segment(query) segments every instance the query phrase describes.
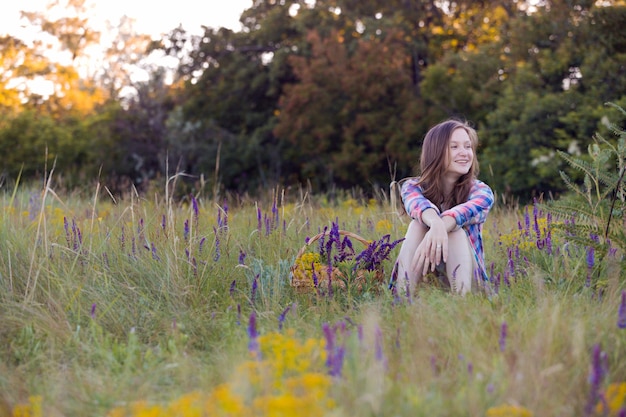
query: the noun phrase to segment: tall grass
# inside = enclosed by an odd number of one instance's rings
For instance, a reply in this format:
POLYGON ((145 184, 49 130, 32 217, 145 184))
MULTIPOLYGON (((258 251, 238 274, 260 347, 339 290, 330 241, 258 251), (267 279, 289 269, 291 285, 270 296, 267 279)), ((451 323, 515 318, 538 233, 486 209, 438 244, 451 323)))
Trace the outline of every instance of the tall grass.
MULTIPOLYGON (((485 227, 486 256, 492 278, 486 289, 462 298, 437 287, 423 285, 414 297, 397 296, 387 290, 297 294, 289 284, 289 269, 305 240, 336 221, 340 227, 372 240, 389 233, 394 240, 403 237, 408 218, 398 216, 386 201, 358 201, 344 195, 334 204, 324 198, 271 192, 264 201, 233 199, 216 201, 192 195, 175 202, 167 192, 114 198, 97 188, 92 198, 58 194, 46 187, 43 191, 26 187, 3 195, 0 222, 0 415, 76 416, 135 415, 293 415, 368 416, 490 416, 506 415, 569 416, 617 414, 626 404, 621 396, 626 382, 626 330, 617 326, 624 285, 619 251, 596 265, 587 250, 552 232, 551 219, 533 207, 493 209, 485 227), (589 285, 589 279, 602 279, 603 286, 589 285)), ((384 269, 391 272, 393 259, 387 260, 384 269)))

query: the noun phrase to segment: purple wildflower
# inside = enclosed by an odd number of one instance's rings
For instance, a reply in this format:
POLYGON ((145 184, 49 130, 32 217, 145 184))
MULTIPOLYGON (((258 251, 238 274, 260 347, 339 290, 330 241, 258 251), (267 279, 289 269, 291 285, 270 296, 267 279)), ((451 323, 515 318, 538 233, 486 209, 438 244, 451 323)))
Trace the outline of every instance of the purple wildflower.
POLYGON ((184 223, 184 240, 188 240, 190 231, 189 221, 187 218, 184 223))
POLYGON ((220 239, 216 228, 214 226, 213 228, 215 236, 215 248, 214 261, 217 262, 220 258, 221 254, 220 245, 220 239))
POLYGON ((545 240, 546 246, 546 251, 548 255, 552 255, 553 252, 553 248, 551 236, 551 231, 549 227, 546 232, 546 236, 545 240))
POLYGON ((513 276, 515 275, 515 265, 513 259, 513 252, 511 248, 507 248, 508 262, 507 262, 509 270, 510 275, 513 276))
POLYGON ((529 236, 530 234, 530 218, 528 210, 528 208, 526 205, 525 210, 524 216, 525 226, 525 232, 526 236, 529 236))
POLYGON ((64 227, 66 236, 66 240, 69 248, 70 246, 71 248, 71 238, 69 230, 69 224, 67 219, 68 218, 64 216, 63 220, 64 222, 64 227))
POLYGON ((586 285, 590 287, 591 281, 591 273, 593 269, 595 262, 595 251, 593 246, 588 246, 587 249, 586 261, 587 263, 587 281, 586 285))
POLYGON ((250 300, 251 304, 254 304, 258 287, 258 284, 259 274, 258 274, 254 277, 252 285, 251 294, 250 300))
POLYGON ((161 227, 164 232, 166 229, 167 222, 166 221, 166 217, 163 213, 161 221, 161 227))
POLYGON ((246 253, 242 250, 240 249, 239 253, 238 264, 241 265, 245 265, 245 263, 246 253))
POLYGON ((256 315, 253 310, 249 318, 248 330, 249 342, 249 351, 256 357, 260 357, 260 354, 256 321, 256 315))
POLYGON ((327 354, 326 365, 331 376, 340 377, 342 370, 345 352, 345 347, 336 345, 335 334, 336 329, 332 329, 326 322, 322 326, 326 342, 326 348, 327 354))
POLYGON ((535 199, 535 203, 533 207, 533 220, 534 224, 533 224, 536 235, 537 240, 538 240, 542 237, 541 236, 538 219, 538 208, 535 199))
POLYGON ((91 307, 91 310, 90 315, 92 319, 95 319, 96 307, 96 303, 93 303, 91 307))
POLYGON ((239 325, 241 324, 241 305, 239 304, 237 304, 237 317, 236 324, 239 325))
POLYGON ((153 259, 159 261, 160 259, 158 255, 157 254, 157 249, 154 243, 151 243, 151 247, 152 257, 153 259))
POLYGON ((272 221, 273 229, 275 229, 277 227, 279 219, 279 215, 277 205, 277 203, 276 199, 274 199, 271 211, 272 211, 272 221))
POLYGON ((504 352, 506 344, 507 330, 507 323, 503 322, 501 326, 499 342, 500 350, 502 352, 504 352))
POLYGON ((232 298, 236 287, 236 279, 233 279, 233 280, 230 285, 229 294, 232 298))
POLYGON ((144 219, 142 218, 140 218, 137 230, 140 240, 144 240, 144 219))
POLYGON ((278 321, 278 325, 279 331, 282 330, 284 321, 285 321, 286 315, 289 311, 291 309, 292 305, 289 305, 283 310, 279 316, 278 321))
POLYGON ((192 193, 191 195, 192 208, 194 217, 194 223, 196 223, 197 224, 199 216, 199 210, 198 203, 194 195, 192 193))
POLYGON ((316 288, 318 287, 318 279, 317 275, 315 271, 315 265, 313 262, 311 266, 312 274, 312 278, 315 289, 316 288))
POLYGON ((324 258, 327 256, 325 243, 325 239, 326 233, 328 228, 325 226, 321 236, 318 241, 319 249, 318 251, 321 257, 324 258))
POLYGON ((601 386, 606 374, 605 366, 603 358, 605 354, 601 349, 600 344, 595 344, 592 351, 592 356, 588 381, 590 385, 589 398, 585 410, 586 415, 589 416, 593 415, 594 408, 601 396, 601 391, 600 393, 601 386))
MULTIPOLYGON (((121 227, 120 244, 121 250, 124 251, 125 249, 125 245, 126 241, 125 236, 125 228, 123 224, 121 227)), ((66 232, 67 234, 67 230, 66 228, 66 232)))
POLYGON ((262 230, 262 213, 260 208, 258 206, 257 208, 257 229, 259 232, 259 234, 262 230))
POLYGON ((203 247, 206 241, 206 237, 204 237, 200 240, 199 245, 199 253, 202 253, 203 247))
POLYGON ((618 328, 622 329, 626 329, 626 290, 623 290, 621 296, 621 302, 618 311, 618 328))
MULTIPOLYGON (((388 283, 388 288, 392 290, 392 291, 396 288, 397 282, 398 272, 398 268, 399 266, 397 260, 394 264, 391 275, 389 285, 388 283)), ((397 295, 397 291, 396 289, 396 293, 397 295)))

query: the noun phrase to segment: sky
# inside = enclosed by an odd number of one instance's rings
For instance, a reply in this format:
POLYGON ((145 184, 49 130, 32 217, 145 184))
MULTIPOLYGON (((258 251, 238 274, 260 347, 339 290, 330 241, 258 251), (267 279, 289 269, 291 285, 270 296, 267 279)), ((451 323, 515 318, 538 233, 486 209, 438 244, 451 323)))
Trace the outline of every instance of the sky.
MULTIPOLYGON (((156 38, 181 24, 185 30, 195 33, 201 33, 201 25, 212 27, 226 27, 236 31, 240 29, 239 18, 241 13, 252 5, 252 0, 176 0, 172 1, 154 0, 148 2, 137 0, 87 0, 87 4, 93 4, 94 25, 100 29, 105 27, 104 23, 107 19, 116 22, 123 14, 136 19, 136 28, 137 32, 151 35, 156 38)), ((8 0, 4 2, 0 15, 0 35, 9 34, 15 35, 24 29, 19 26, 20 11, 44 11, 46 5, 52 0, 8 0)))
MULTIPOLYGON (((252 6, 252 0, 175 0, 171 1, 155 0, 148 2, 137 0, 87 0, 89 23, 93 29, 101 32, 101 40, 106 39, 106 22, 118 23, 121 16, 125 15, 135 19, 134 27, 137 33, 151 35, 155 40, 181 25, 187 31, 196 34, 202 34, 201 25, 215 28, 226 27, 236 31, 240 30, 239 18, 243 11, 252 6)), ((0 10, 0 36, 11 35, 29 43, 41 36, 26 26, 24 20, 20 21, 21 11, 46 11, 46 7, 53 0, 5 0, 0 10)), ((44 96, 51 94, 54 88, 51 82, 40 77, 37 79, 28 81, 29 88, 44 96)), ((132 78, 143 79, 147 77, 145 71, 137 71, 132 78)), ((162 64, 168 66, 167 61, 162 64)))

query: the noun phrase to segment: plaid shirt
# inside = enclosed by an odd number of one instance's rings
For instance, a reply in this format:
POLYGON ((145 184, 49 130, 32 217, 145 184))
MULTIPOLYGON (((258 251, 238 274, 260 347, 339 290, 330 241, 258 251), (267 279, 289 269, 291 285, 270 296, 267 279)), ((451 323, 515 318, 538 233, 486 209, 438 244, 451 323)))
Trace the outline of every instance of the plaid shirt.
POLYGON ((450 216, 454 218, 458 227, 463 228, 467 234, 478 266, 484 280, 488 280, 485 266, 482 236, 482 227, 487 217, 488 212, 493 205, 494 199, 493 193, 490 187, 482 181, 475 179, 467 201, 442 212, 439 208, 424 196, 421 188, 418 184, 418 178, 408 178, 402 183, 401 194, 405 209, 412 219, 422 223, 421 217, 424 210, 431 208, 437 211, 440 216, 450 216))

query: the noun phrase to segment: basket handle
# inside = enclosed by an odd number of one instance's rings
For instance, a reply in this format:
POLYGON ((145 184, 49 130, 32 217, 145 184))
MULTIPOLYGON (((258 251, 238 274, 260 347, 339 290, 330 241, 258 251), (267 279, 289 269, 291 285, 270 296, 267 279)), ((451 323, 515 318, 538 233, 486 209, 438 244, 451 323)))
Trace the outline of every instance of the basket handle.
MULTIPOLYGON (((318 240, 323 236, 326 236, 330 234, 330 230, 325 231, 327 232, 322 232, 310 238, 308 242, 299 250, 296 256, 296 259, 300 258, 304 253, 307 247, 313 243, 318 240)), ((347 236, 358 241, 365 246, 369 246, 370 242, 364 238, 352 232, 344 230, 339 230, 339 236, 347 236)))

